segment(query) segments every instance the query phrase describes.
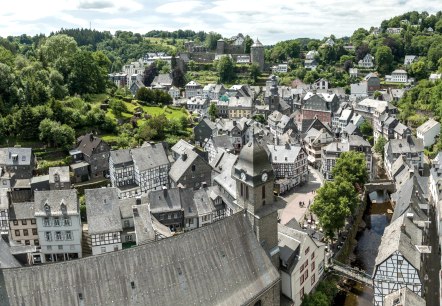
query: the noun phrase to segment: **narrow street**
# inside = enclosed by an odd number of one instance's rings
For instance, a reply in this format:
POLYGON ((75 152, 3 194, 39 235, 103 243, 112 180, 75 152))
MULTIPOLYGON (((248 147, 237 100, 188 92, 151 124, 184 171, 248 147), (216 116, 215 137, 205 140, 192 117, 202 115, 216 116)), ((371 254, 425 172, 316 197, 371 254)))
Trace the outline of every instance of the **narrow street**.
POLYGON ((427 305, 439 305, 440 299, 439 295, 440 289, 439 280, 439 273, 441 268, 439 250, 439 239, 437 231, 437 227, 435 221, 435 215, 434 210, 432 205, 431 207, 429 217, 431 222, 429 226, 428 236, 429 240, 428 240, 427 244, 431 246, 431 254, 425 254, 426 257, 425 270, 426 275, 428 275, 428 281, 426 281, 426 294, 425 296, 427 305))

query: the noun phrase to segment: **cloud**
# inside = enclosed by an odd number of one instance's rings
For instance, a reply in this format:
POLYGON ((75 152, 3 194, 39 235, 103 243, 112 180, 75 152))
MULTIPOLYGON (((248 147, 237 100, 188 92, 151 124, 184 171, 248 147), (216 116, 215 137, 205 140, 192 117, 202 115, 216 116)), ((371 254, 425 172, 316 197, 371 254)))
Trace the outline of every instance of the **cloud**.
POLYGON ((78 6, 79 9, 101 9, 110 8, 114 7, 114 4, 112 2, 108 1, 80 1, 80 3, 78 6))
POLYGON ((163 30, 191 29, 195 31, 217 31, 227 38, 240 32, 258 38, 265 44, 273 44, 280 40, 302 37, 321 38, 334 34, 338 37, 349 36, 358 28, 362 27, 368 29, 372 26, 379 26, 383 20, 414 10, 434 13, 440 10, 440 0, 374 0, 370 1, 338 0, 298 0, 294 1, 278 0, 153 0, 146 1, 135 0, 41 0, 37 1, 26 1, 26 5, 11 1, 2 1, 0 13, 0 35, 5 36, 26 33, 32 35, 43 32, 47 34, 62 27, 88 27, 90 21, 95 29, 108 31, 125 30, 143 33, 156 29, 163 30))

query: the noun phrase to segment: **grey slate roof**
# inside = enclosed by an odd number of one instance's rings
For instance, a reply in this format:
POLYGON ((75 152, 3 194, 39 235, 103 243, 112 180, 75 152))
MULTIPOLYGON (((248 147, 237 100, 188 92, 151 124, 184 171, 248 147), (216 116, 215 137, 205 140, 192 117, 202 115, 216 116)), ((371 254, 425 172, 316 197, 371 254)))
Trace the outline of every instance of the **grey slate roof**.
POLYGON ((131 157, 130 150, 128 149, 122 149, 120 150, 115 150, 110 152, 110 159, 114 165, 128 165, 133 164, 132 155, 131 157))
POLYGON ((32 156, 32 149, 30 148, 26 148, 11 147, 7 148, 0 148, 0 164, 11 165, 30 165, 31 160, 32 156), (14 162, 14 160, 15 155, 16 156, 16 160, 14 162))
POLYGON ((144 145, 140 148, 131 149, 131 153, 135 164, 138 168, 140 172, 143 171, 164 165, 168 165, 169 161, 165 146, 163 143, 151 144, 144 145))
POLYGON ((400 289, 385 296, 384 301, 384 306, 425 306, 426 304, 425 300, 421 297, 406 287, 400 289), (399 304, 395 302, 399 299, 399 304))
POLYGON ((213 136, 212 138, 214 147, 216 148, 220 148, 227 149, 227 150, 231 149, 233 150, 232 138, 228 135, 221 135, 217 136, 213 136))
POLYGON ((120 211, 118 195, 118 189, 114 187, 110 187, 108 188, 86 189, 85 192, 85 198, 88 221, 88 234, 93 235, 116 232, 122 231, 122 224, 120 215, 120 211))
POLYGON ((302 147, 298 145, 267 145, 268 149, 270 153, 272 163, 294 163, 302 149, 302 147))
POLYGON ((181 210, 183 202, 192 202, 193 197, 193 193, 191 189, 186 188, 170 188, 172 189, 167 189, 152 191, 148 194, 148 200, 150 207, 152 213, 158 213, 174 211, 181 210))
POLYGON ((12 203, 11 208, 9 212, 9 219, 11 220, 15 220, 30 219, 35 218, 34 213, 34 202, 19 202, 17 203, 12 203))
POLYGON ((81 151, 84 155, 90 156, 94 153, 95 149, 99 147, 102 141, 99 137, 95 136, 91 133, 82 136, 78 138, 78 145, 77 149, 81 151))
POLYGON ((418 179, 416 175, 405 181, 396 192, 391 195, 392 200, 395 202, 395 207, 394 212, 392 217, 392 221, 396 220, 396 219, 405 214, 411 210, 415 214, 417 218, 421 220, 426 219, 424 214, 419 207, 419 204, 428 204, 428 202, 424 196, 425 193, 422 189, 419 183, 418 179))
POLYGON ((74 189, 69 190, 61 190, 39 191, 35 191, 34 195, 35 201, 35 214, 46 215, 44 207, 46 202, 50 207, 50 211, 52 215, 61 215, 62 213, 60 206, 63 202, 65 206, 68 214, 79 215, 79 207, 77 195, 77 191, 74 189))
POLYGON ((59 176, 59 181, 62 182, 69 182, 70 180, 69 171, 69 167, 67 166, 64 166, 60 167, 50 167, 49 170, 49 182, 51 183, 55 183, 55 175, 58 174, 59 176))
POLYGON ((378 265, 382 263, 396 251, 400 252, 415 269, 420 270, 421 264, 421 257, 420 253, 415 246, 422 244, 422 230, 417 227, 413 222, 404 215, 393 221, 390 225, 386 227, 382 237, 377 256, 375 260, 375 264, 378 265), (400 228, 403 224, 405 227, 404 231, 400 228))
POLYGON ((217 154, 215 156, 210 163, 210 165, 213 169, 215 172, 219 173, 226 169, 231 169, 233 165, 236 161, 238 157, 237 155, 230 153, 227 152, 223 150, 219 150, 217 154))
POLYGON ((194 193, 193 197, 193 201, 196 207, 199 216, 206 215, 211 213, 215 211, 215 208, 212 202, 209 198, 208 194, 207 189, 203 188, 202 189, 196 190, 194 193))
MULTIPOLYGON (((21 267, 21 265, 15 258, 11 253, 10 247, 0 236, 0 267, 1 269, 6 268, 12 268, 21 267)), ((0 285, 1 287, 1 282, 0 285)))
POLYGON ((152 224, 151 213, 150 215, 149 205, 146 204, 142 205, 137 205, 132 207, 133 216, 136 235, 136 241, 137 245, 141 245, 155 240, 156 234, 155 236, 155 231, 152 224))
POLYGON ((194 151, 186 150, 186 155, 181 155, 173 164, 170 169, 169 174, 170 178, 175 182, 179 181, 182 176, 187 169, 194 163, 196 159, 200 159, 204 161, 205 163, 205 160, 195 152, 194 151))
POLYGON ((129 306, 142 305, 221 305, 225 306, 238 305, 246 305, 252 302, 254 297, 280 283, 280 275, 260 245, 247 218, 240 213, 204 227, 170 238, 120 251, 69 261, 25 268, 4 269, 0 271, 0 300, 9 302, 11 306, 27 305, 40 306, 52 305, 63 306, 78 305, 79 292, 83 299, 84 305, 125 305, 129 306))
POLYGON ((416 153, 423 152, 424 148, 423 144, 423 140, 415 137, 410 137, 410 140, 406 139, 407 138, 401 139, 391 139, 387 144, 388 148, 388 152, 392 152, 390 153, 395 154, 416 153))

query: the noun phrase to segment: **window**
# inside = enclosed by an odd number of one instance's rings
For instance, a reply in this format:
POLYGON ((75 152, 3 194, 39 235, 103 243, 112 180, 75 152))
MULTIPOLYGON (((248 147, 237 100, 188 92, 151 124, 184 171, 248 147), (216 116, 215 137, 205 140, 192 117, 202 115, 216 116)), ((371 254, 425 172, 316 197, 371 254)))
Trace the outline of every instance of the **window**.
POLYGON ((60 226, 60 221, 58 217, 54 218, 54 226, 60 226))
POLYGON ((38 246, 39 244, 39 240, 37 239, 38 240, 34 240, 34 245, 38 246))
POLYGON ((105 240, 105 236, 106 235, 103 234, 99 235, 99 239, 100 241, 104 241, 105 240))
POLYGON ((65 226, 70 226, 71 225, 71 221, 69 217, 65 217, 63 220, 64 227, 65 226))
POLYGON ((265 199, 266 193, 265 187, 267 186, 263 185, 262 188, 262 199, 265 199))
POLYGON ((194 165, 193 164, 191 168, 193 172, 196 170, 196 166, 194 165))
POLYGON ((300 284, 301 286, 304 282, 304 275, 303 273, 300 277, 300 284))
POLYGON ((311 264, 311 271, 314 271, 315 269, 315 264, 314 260, 311 264))
POLYGON ((58 249, 61 250, 63 250, 63 245, 58 245, 58 249))
POLYGON ((315 274, 313 273, 311 277, 311 285, 313 286, 315 282, 315 274))
POLYGON ((309 250, 309 247, 307 247, 307 249, 305 251, 305 255, 308 254, 309 250))
POLYGON ((55 232, 55 236, 56 240, 62 240, 62 237, 61 232, 55 232))
POLYGON ((47 246, 47 250, 52 250, 52 246, 48 245, 50 246, 47 246))
POLYGON ((300 293, 300 295, 301 301, 304 297, 304 288, 301 288, 300 293))
POLYGON ((128 235, 125 237, 125 241, 128 242, 132 241, 133 239, 132 235, 128 235))
POLYGON ((124 220, 123 224, 124 222, 124 226, 125 228, 130 226, 129 220, 124 220))
POLYGON ((31 224, 36 224, 36 219, 31 219, 31 224))
POLYGON ((72 240, 72 232, 71 231, 67 231, 65 232, 66 240, 72 240))
POLYGON ((243 190, 244 186, 243 183, 240 183, 240 195, 243 196, 244 194, 243 190))
POLYGON ((50 222, 49 218, 45 218, 43 224, 46 228, 47 227, 50 226, 50 222))
POLYGON ((246 198, 248 201, 249 197, 249 190, 247 185, 246 184, 245 189, 246 198))
POLYGON ((23 230, 23 235, 26 236, 28 236, 28 230, 26 229, 23 230))
POLYGON ((52 237, 51 232, 45 232, 45 240, 48 241, 52 241, 52 237))
POLYGON ((22 225, 27 225, 27 220, 22 220, 22 225))
POLYGON ((118 239, 118 234, 116 233, 113 234, 113 239, 118 239))
POLYGON ((315 252, 313 252, 311 256, 311 260, 313 260, 315 256, 315 252))
POLYGON ((15 230, 15 236, 18 236, 16 237, 20 236, 20 230, 15 230))
POLYGON ((101 253, 106 253, 106 247, 101 247, 101 253))
POLYGON ((18 220, 13 220, 13 224, 16 225, 18 225, 18 220))
POLYGON ((310 270, 306 269, 304 273, 304 278, 307 279, 308 277, 308 271, 310 270))
POLYGON ((37 229, 33 228, 35 229, 32 229, 32 233, 33 235, 37 235, 38 233, 37 234, 37 229))

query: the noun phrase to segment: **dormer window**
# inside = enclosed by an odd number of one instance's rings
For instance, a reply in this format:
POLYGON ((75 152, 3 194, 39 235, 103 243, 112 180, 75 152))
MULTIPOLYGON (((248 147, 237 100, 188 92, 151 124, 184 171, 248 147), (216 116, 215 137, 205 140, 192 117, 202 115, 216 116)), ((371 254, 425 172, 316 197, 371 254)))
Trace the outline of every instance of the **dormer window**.
POLYGON ((47 202, 46 202, 44 206, 44 209, 46 213, 49 213, 50 211, 50 207, 47 202))
POLYGON ((60 177, 58 173, 55 173, 54 176, 54 180, 55 182, 59 182, 60 181, 60 177))
POLYGON ((60 207, 61 212, 64 214, 68 213, 67 212, 67 208, 64 202, 61 202, 60 207))

